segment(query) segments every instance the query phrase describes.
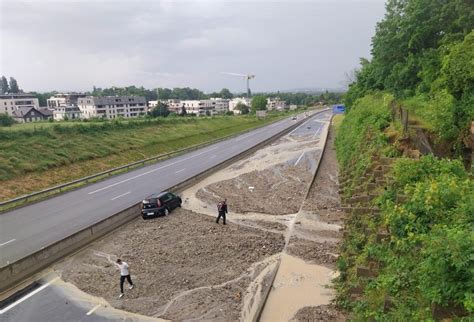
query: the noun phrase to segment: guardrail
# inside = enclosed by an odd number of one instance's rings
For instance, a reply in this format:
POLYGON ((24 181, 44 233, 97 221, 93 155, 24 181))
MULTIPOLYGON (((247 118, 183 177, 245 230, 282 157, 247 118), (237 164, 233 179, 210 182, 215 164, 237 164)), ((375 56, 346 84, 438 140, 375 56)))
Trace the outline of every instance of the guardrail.
POLYGON ((28 204, 29 201, 38 201, 59 193, 72 190, 73 189, 66 189, 83 183, 87 184, 91 180, 110 175, 120 171, 134 169, 140 166, 142 167, 152 161, 156 161, 170 157, 173 155, 177 155, 188 152, 234 137, 277 122, 282 120, 280 120, 267 124, 241 132, 232 134, 216 139, 188 147, 137 161, 85 177, 36 192, 11 199, 6 201, 0 202, 0 214, 8 210, 28 204), (10 207, 6 207, 6 206, 22 202, 23 200, 23 203, 10 207), (41 198, 42 194, 45 198, 41 198), (57 192, 53 194, 52 192, 57 192), (35 198, 35 200, 31 199, 35 198))
MULTIPOLYGON (((92 242, 108 234, 117 228, 139 216, 140 212, 139 206, 139 202, 111 216, 89 226, 71 235, 53 243, 21 259, 0 268, 0 298, 5 298, 9 296, 12 289, 17 287, 27 279, 63 258, 71 254, 78 252, 92 242)), ((300 121, 271 137, 261 142, 231 158, 223 161, 214 167, 207 169, 192 177, 165 190, 179 190, 196 183, 212 173, 221 169, 231 164, 284 135, 290 132, 295 128, 301 125, 306 119, 300 121)), ((327 110, 317 111, 317 114, 327 110)))

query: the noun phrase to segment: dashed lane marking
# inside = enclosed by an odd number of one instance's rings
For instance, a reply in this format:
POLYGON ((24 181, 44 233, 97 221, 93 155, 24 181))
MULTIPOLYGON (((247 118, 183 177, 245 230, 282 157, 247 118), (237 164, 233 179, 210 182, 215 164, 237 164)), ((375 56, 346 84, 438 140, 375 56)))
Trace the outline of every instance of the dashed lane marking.
POLYGON ((1 244, 0 243, 0 247, 6 245, 15 241, 16 241, 16 239, 12 239, 8 241, 1 244))
POLYGON ((157 171, 168 167, 173 165, 193 158, 211 151, 216 149, 219 147, 216 147, 212 148, 184 159, 178 160, 169 164, 154 169, 140 174, 123 180, 110 185, 96 190, 88 193, 90 195, 107 189, 118 185, 143 176, 157 171))
POLYGON ((124 193, 115 197, 111 199, 112 201, 124 196, 129 194, 132 192, 130 191, 125 193, 124 193))
POLYGON ((297 165, 305 153, 305 151, 302 152, 302 153, 295 163, 295 167, 297 165))

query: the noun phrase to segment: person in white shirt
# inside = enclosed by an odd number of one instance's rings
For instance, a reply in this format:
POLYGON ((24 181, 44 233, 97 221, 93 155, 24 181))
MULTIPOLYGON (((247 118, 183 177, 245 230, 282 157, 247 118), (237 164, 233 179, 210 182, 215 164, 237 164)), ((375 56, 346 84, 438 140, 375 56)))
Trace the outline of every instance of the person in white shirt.
POLYGON ((125 280, 126 278, 129 284, 130 284, 129 289, 133 289, 134 285, 131 279, 129 271, 129 265, 125 262, 120 259, 117 259, 116 264, 117 267, 120 271, 120 288, 121 294, 120 292, 119 298, 121 298, 124 296, 124 292, 123 288, 125 280))

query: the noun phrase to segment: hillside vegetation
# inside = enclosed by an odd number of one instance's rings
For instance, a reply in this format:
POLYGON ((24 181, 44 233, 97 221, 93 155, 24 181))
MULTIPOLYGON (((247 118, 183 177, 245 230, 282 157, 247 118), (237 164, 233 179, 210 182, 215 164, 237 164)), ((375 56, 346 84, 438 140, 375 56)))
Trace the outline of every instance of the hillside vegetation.
POLYGON ((349 209, 358 209, 349 218, 338 264, 341 274, 336 283, 338 304, 352 312, 354 320, 403 321, 436 320, 445 318, 469 321, 474 317, 474 273, 473 269, 474 241, 474 185, 471 168, 465 157, 471 153, 469 127, 474 118, 474 7, 473 1, 388 0, 386 17, 378 24, 372 44, 372 60, 362 59, 362 67, 346 96, 348 111, 338 129, 336 141, 337 156, 344 178, 343 199, 349 203, 349 209), (393 115, 394 107, 407 109, 412 122, 429 134, 433 144, 449 144, 451 152, 443 157, 413 153, 413 146, 408 147, 412 133, 403 133, 401 121, 393 115))
POLYGON ((470 122, 474 117, 474 2, 467 0, 388 0, 385 17, 377 26, 372 42, 372 60, 361 59, 361 68, 357 73, 356 82, 351 84, 344 103, 350 108, 363 96, 379 91, 385 91, 394 95, 397 103, 407 108, 441 139, 451 140, 458 150, 464 148, 462 141, 468 134, 470 122))
POLYGON ((270 115, 265 119, 258 119, 254 116, 194 118, 165 118, 130 121, 114 121, 94 123, 66 123, 37 125, 0 130, 0 200, 8 199, 25 193, 41 190, 46 187, 103 171, 123 164, 205 142, 260 126, 287 115, 284 113, 270 115))

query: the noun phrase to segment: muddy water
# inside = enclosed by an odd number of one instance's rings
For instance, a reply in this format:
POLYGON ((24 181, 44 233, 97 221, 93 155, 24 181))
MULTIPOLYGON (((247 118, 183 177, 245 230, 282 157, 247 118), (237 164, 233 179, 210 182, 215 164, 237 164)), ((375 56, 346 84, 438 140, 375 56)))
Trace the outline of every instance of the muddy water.
POLYGON ((260 321, 290 321, 297 311, 304 306, 315 306, 329 304, 333 296, 333 291, 326 287, 334 276, 335 272, 327 267, 309 264, 302 260, 287 254, 282 254, 281 263, 275 280, 267 301, 260 321))

